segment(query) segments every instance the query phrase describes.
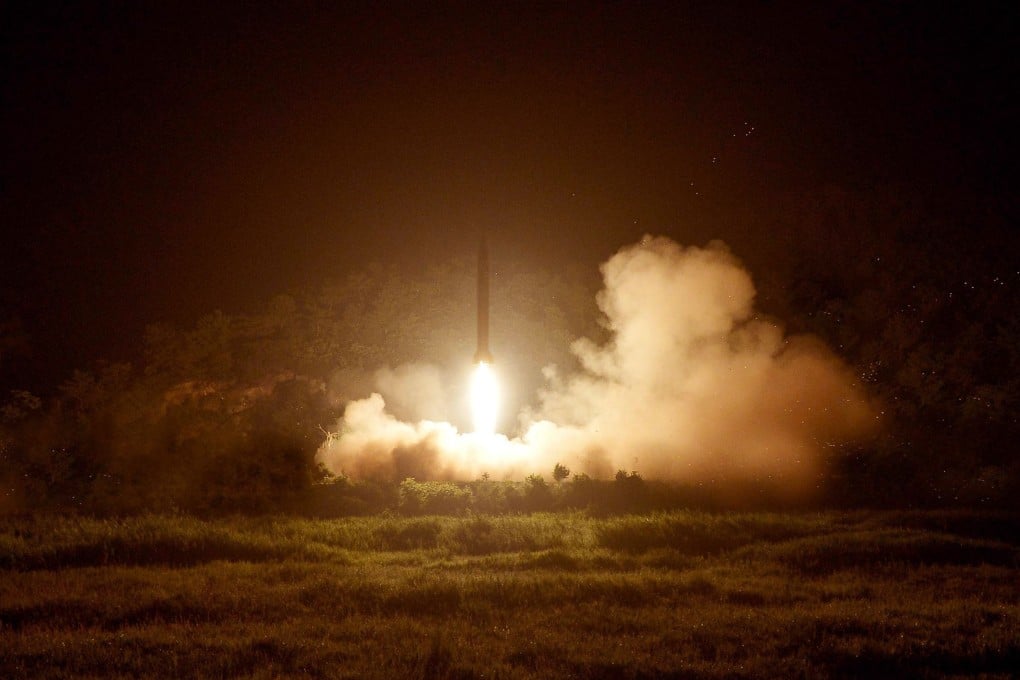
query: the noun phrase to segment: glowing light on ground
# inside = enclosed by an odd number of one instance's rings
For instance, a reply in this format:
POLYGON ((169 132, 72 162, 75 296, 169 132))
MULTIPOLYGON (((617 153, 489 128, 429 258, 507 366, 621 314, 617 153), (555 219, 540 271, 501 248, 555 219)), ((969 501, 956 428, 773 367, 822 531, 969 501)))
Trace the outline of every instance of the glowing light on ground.
POLYGON ((476 433, 490 434, 494 433, 498 417, 499 405, 499 387, 497 377, 492 367, 487 362, 480 362, 474 370, 471 381, 470 399, 474 429, 476 433))

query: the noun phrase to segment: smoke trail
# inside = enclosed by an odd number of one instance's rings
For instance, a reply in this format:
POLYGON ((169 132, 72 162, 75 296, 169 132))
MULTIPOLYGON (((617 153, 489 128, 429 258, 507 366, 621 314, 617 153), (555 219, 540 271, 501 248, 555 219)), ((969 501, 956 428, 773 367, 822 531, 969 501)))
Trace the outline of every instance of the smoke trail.
MULTIPOLYGON (((494 477, 516 478, 532 472, 548 472, 557 461, 598 478, 610 476, 618 469, 639 471, 644 477, 686 481, 771 479, 793 489, 810 485, 819 471, 819 453, 826 448, 867 434, 875 421, 873 413, 849 369, 813 336, 787 336, 776 322, 754 316, 754 287, 749 274, 721 241, 702 248, 681 246, 664 237, 649 237, 622 249, 601 266, 604 286, 596 299, 612 337, 603 345, 581 338, 571 346, 583 370, 563 377, 551 366, 536 407, 520 414, 523 434, 517 438, 458 433, 450 423, 429 420, 403 421, 389 414, 379 393, 348 404, 338 433, 321 447, 318 458, 334 471, 356 477, 471 479, 486 471, 494 477)), ((436 392, 437 378, 426 368, 404 368, 380 374, 380 389, 405 412, 411 411, 422 393, 436 392)))

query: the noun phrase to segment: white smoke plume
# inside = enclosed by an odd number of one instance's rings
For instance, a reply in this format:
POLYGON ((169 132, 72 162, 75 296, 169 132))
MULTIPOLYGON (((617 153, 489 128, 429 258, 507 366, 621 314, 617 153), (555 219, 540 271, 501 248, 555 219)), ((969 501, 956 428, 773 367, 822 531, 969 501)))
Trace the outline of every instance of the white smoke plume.
POLYGON ((581 338, 571 346, 583 369, 575 375, 560 376, 554 367, 546 369, 547 386, 538 394, 538 406, 521 414, 521 437, 460 433, 448 422, 420 419, 426 413, 440 413, 444 394, 438 372, 425 366, 406 367, 377 374, 377 387, 408 421, 390 414, 380 393, 348 404, 338 430, 319 450, 319 458, 330 470, 357 478, 473 479, 486 472, 494 478, 520 478, 529 473, 548 473, 557 462, 600 479, 618 470, 637 471, 645 478, 692 482, 767 479, 791 489, 810 486, 818 473, 823 449, 866 435, 876 422, 873 411, 849 369, 814 336, 786 336, 778 323, 754 315, 755 290, 749 274, 721 241, 702 248, 681 246, 665 237, 649 237, 622 249, 601 266, 605 286, 596 299, 612 337, 603 345, 581 338))

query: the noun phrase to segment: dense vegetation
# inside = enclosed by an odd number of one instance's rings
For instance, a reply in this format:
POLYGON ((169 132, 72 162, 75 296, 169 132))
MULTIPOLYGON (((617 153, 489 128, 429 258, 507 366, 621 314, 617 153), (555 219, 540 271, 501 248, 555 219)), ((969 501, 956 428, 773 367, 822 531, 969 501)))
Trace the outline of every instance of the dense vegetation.
POLYGON ((842 452, 834 466, 859 496, 883 503, 966 504, 1013 502, 1020 490, 1020 321, 1020 276, 1015 257, 1020 241, 1007 208, 974 196, 927 196, 896 190, 859 192, 831 189, 790 209, 792 229, 779 247, 792 253, 783 272, 765 271, 760 280, 764 294, 776 303, 777 312, 796 330, 806 330, 821 337, 850 364, 881 405, 885 426, 882 438, 859 450, 842 452))
MULTIPOLYGON (((371 268, 297 297, 277 296, 260 313, 231 315, 215 312, 199 320, 192 330, 152 325, 146 334, 143 366, 104 362, 74 373, 48 400, 18 389, 0 400, 0 512, 30 509, 83 510, 102 513, 181 510, 204 513, 290 509, 306 501, 323 474, 312 460, 328 429, 334 428, 347 400, 367 396, 373 387, 375 372, 382 367, 429 360, 441 366, 456 366, 471 353, 473 310, 460 301, 472 298, 474 271, 465 263, 448 263, 412 277, 395 269, 371 268)), ((507 358, 503 370, 519 372, 518 399, 533 392, 541 380, 540 362, 570 363, 568 328, 577 328, 595 302, 583 286, 567 279, 505 271, 503 294, 492 303, 503 307, 499 322, 514 327, 523 339, 516 356, 507 358), (539 290, 557 290, 557 303, 546 303, 539 290)))
POLYGON ((542 475, 531 475, 521 482, 480 479, 470 482, 419 481, 409 477, 398 484, 383 482, 351 482, 344 478, 327 480, 313 487, 305 503, 292 509, 307 515, 323 517, 387 513, 407 516, 484 514, 489 515, 522 514, 541 512, 583 512, 591 516, 607 516, 634 513, 646 514, 680 508, 715 510, 742 508, 776 508, 799 503, 781 495, 770 494, 754 482, 748 482, 742 490, 729 481, 723 489, 710 484, 684 485, 644 480, 638 473, 618 471, 613 480, 597 480, 578 473, 568 479, 564 474, 570 471, 558 465, 550 482, 542 475))
POLYGON ((233 517, 207 522, 183 516, 145 516, 116 520, 57 517, 0 521, 0 675, 6 677, 159 676, 170 677, 277 676, 470 678, 477 677, 697 678, 1010 676, 1020 663, 1020 592, 1017 588, 1020 526, 1015 516, 953 512, 799 514, 675 513, 597 518, 579 514, 443 517, 373 517, 326 520, 233 517))

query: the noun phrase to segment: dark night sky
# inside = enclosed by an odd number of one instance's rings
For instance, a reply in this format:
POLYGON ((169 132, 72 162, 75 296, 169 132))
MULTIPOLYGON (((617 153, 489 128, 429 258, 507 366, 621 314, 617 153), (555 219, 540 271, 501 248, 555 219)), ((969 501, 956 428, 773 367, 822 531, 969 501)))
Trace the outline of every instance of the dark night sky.
POLYGON ((24 318, 38 361, 57 377, 95 357, 130 355, 148 321, 187 323, 218 307, 233 312, 377 259, 411 263, 473 253, 479 229, 490 230, 509 256, 551 266, 564 259, 594 264, 648 230, 691 244, 722 237, 749 259, 770 238, 782 197, 832 184, 859 187, 898 183, 1003 196, 1012 188, 1015 111, 1008 103, 1018 78, 1014 50, 1017 22, 991 2, 930 14, 929 3, 893 6, 852 3, 756 4, 752 9, 708 3, 615 4, 557 3, 547 5, 343 3, 343 10, 290 2, 264 9, 213 3, 97 3, 59 8, 6 2, 2 25, 2 154, 0 311, 24 318))

